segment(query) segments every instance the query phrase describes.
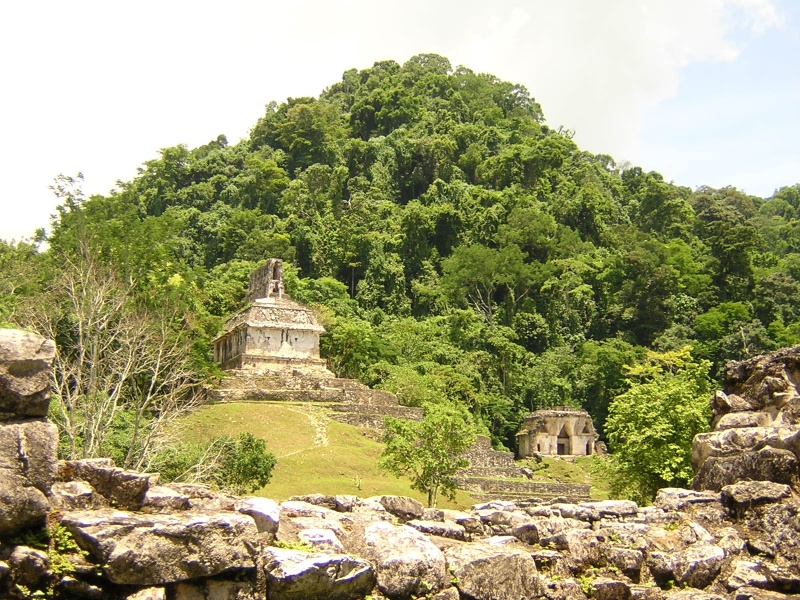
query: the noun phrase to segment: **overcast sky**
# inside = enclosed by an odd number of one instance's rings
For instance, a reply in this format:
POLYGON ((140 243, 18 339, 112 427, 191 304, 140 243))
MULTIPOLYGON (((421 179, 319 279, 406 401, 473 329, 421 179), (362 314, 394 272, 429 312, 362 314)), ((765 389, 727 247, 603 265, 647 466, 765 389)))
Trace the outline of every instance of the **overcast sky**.
POLYGON ((84 172, 86 193, 107 193, 117 180, 131 178, 140 164, 158 156, 158 149, 183 143, 193 147, 225 134, 231 143, 247 135, 269 101, 318 94, 351 67, 364 68, 379 60, 393 59, 401 63, 417 53, 439 53, 458 64, 525 85, 542 106, 548 124, 576 130, 575 140, 582 148, 663 173, 666 179, 688 187, 732 185, 763 198, 800 180, 800 2, 785 0, 412 0, 397 3, 378 0, 207 1, 151 0, 13 0, 0 4, 0 176, 0 239, 19 239, 48 224, 56 203, 48 188, 56 174, 84 172))

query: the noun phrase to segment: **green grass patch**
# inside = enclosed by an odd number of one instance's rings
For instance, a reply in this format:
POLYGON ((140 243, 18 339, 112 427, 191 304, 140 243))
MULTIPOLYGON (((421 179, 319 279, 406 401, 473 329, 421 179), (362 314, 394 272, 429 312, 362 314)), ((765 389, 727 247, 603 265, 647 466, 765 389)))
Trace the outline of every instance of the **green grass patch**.
POLYGON ((567 459, 544 457, 541 464, 537 464, 533 461, 521 461, 520 465, 526 464, 534 471, 532 481, 546 483, 590 484, 590 495, 593 500, 604 500, 609 498, 610 483, 610 473, 606 457, 595 455, 567 459))
MULTIPOLYGON (((259 402, 208 405, 182 419, 172 433, 176 438, 189 442, 201 442, 220 435, 236 435, 246 431, 266 441, 268 450, 276 455, 278 461, 269 484, 255 493, 281 501, 294 495, 316 493, 331 494, 350 494, 365 497, 384 494, 409 496, 425 502, 425 496, 411 489, 408 478, 396 478, 380 470, 377 464, 384 445, 362 435, 358 428, 328 419, 326 405, 317 403, 259 402)), ((474 503, 465 492, 459 492, 455 502, 441 501, 439 507, 465 508, 474 503)))

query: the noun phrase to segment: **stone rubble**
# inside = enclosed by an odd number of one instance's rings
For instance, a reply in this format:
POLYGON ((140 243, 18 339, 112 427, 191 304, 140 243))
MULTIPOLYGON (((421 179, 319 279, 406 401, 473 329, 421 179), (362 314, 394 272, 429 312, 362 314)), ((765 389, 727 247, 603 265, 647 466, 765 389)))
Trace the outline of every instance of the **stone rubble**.
POLYGON ((412 498, 307 495, 280 502, 258 497, 236 498, 199 485, 159 484, 157 475, 133 473, 116 467, 108 460, 56 461, 56 429, 41 416, 41 390, 35 382, 6 382, 7 373, 41 379, 45 341, 26 334, 17 349, 0 351, 0 361, 9 356, 26 367, 0 366, 0 520, 0 598, 29 598, 35 591, 58 598, 130 600, 362 600, 366 598, 396 600, 660 599, 733 600, 800 598, 800 499, 797 486, 794 373, 800 374, 800 348, 747 365, 730 365, 737 392, 715 398, 715 433, 696 440, 696 455, 717 465, 705 470, 708 489, 660 489, 653 506, 641 507, 627 500, 570 503, 563 501, 490 501, 465 511, 426 509, 412 498), (70 533, 81 550, 37 548, 36 535, 47 523, 70 533), (732 418, 731 413, 765 411, 767 416, 732 418), (722 443, 732 431, 738 441, 726 449, 722 443), (37 407, 25 408, 25 393, 37 407), (13 399, 1 396, 13 387, 13 399))

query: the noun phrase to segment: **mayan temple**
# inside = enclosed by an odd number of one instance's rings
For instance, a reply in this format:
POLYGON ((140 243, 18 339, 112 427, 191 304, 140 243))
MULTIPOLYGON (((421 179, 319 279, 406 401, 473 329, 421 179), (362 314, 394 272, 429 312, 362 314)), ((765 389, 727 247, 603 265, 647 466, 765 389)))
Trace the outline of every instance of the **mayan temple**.
POLYGON ((292 301, 284 292, 282 260, 273 258, 267 261, 252 273, 245 307, 228 319, 222 331, 213 341, 214 360, 226 371, 235 370, 253 374, 299 374, 321 377, 334 377, 318 354, 320 335, 326 332, 310 309, 292 301))

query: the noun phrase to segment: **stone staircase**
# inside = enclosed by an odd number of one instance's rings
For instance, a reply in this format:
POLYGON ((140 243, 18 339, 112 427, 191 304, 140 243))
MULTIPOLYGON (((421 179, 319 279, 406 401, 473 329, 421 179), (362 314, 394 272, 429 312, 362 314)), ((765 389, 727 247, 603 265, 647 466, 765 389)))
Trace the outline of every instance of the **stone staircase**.
POLYGON ((415 420, 422 420, 422 411, 418 408, 401 406, 395 395, 382 390, 372 389, 356 380, 335 378, 321 378, 299 374, 294 375, 272 374, 259 375, 241 371, 230 371, 230 376, 223 378, 218 387, 208 390, 208 397, 213 402, 242 402, 265 401, 316 402, 329 404, 333 413, 330 417, 342 423, 382 430, 385 416, 415 420))
POLYGON ((521 479, 522 472, 516 463, 513 452, 493 450, 489 437, 479 436, 471 449, 465 455, 470 461, 470 467, 461 471, 457 477, 458 487, 468 492, 478 502, 492 499, 514 501, 527 500, 533 498, 544 500, 552 500, 556 498, 566 498, 572 502, 590 501, 589 485, 534 482, 521 479))
POLYGON ((583 502, 591 500, 589 493, 590 486, 585 484, 539 483, 522 480, 468 476, 458 476, 457 481, 459 489, 465 490, 477 501, 499 500, 516 501, 536 499, 547 501, 551 501, 557 498, 563 498, 568 502, 574 503, 583 502))

